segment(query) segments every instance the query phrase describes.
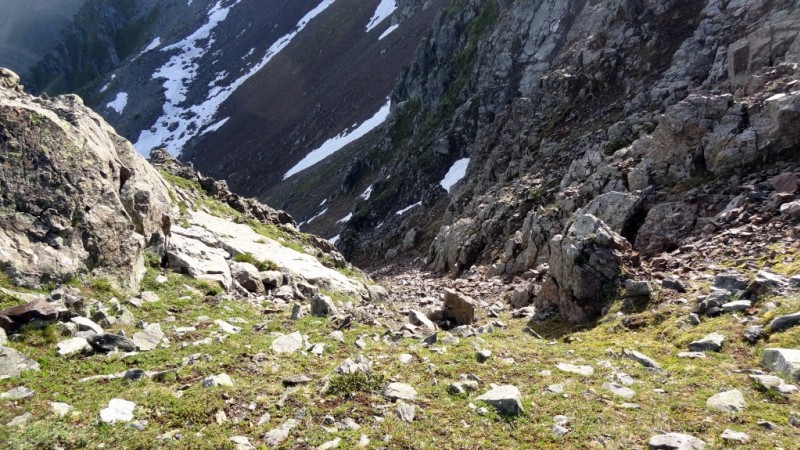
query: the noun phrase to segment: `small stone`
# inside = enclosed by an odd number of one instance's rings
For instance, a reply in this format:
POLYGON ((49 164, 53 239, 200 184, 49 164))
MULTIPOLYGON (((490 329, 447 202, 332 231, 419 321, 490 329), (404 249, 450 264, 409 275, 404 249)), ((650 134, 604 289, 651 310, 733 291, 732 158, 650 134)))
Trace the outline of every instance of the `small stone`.
POLYGON ((290 316, 290 320, 297 320, 301 317, 302 313, 302 305, 299 303, 295 303, 292 308, 291 314, 290 316))
POLYGON ((285 387, 289 387, 309 383, 314 379, 305 374, 297 374, 299 375, 294 375, 287 378, 283 379, 282 383, 285 387))
POLYGON ((750 441, 750 437, 747 433, 741 432, 737 432, 726 428, 720 437, 725 441, 740 443, 746 443, 750 441))
POLYGON ((741 275, 735 272, 728 272, 716 276, 714 280, 714 287, 720 289, 729 290, 727 291, 745 290, 748 284, 747 280, 741 275))
POLYGON ((489 350, 481 350, 476 353, 476 358, 479 363, 483 363, 487 361, 488 361, 492 354, 493 353, 489 350))
POLYGON ((161 342, 164 337, 164 334, 161 329, 160 324, 149 324, 143 331, 135 333, 132 337, 132 339, 139 351, 149 351, 155 349, 161 342))
POLYGON ((70 356, 79 353, 84 353, 92 350, 92 348, 89 343, 85 338, 75 337, 67 340, 57 343, 57 355, 63 357, 70 356))
POLYGON ((49 402, 50 405, 54 413, 60 418, 66 416, 69 412, 73 410, 73 407, 69 404, 57 402, 49 402))
POLYGON ((518 388, 512 385, 502 385, 496 387, 476 398, 476 400, 484 401, 497 410, 499 414, 513 416, 525 411, 524 410, 521 400, 521 394, 518 388))
POLYGON ((413 361, 413 356, 410 354, 404 354, 406 353, 399 355, 398 359, 401 364, 406 365, 407 365, 413 361))
POLYGON ((644 297, 649 298, 652 294, 652 288, 650 283, 646 281, 628 280, 625 283, 625 292, 626 296, 631 297, 644 297))
POLYGON ((415 417, 416 407, 413 405, 406 403, 402 401, 398 401, 397 408, 397 413, 399 418, 404 421, 408 423, 412 423, 415 417))
POLYGON ((72 323, 78 326, 78 331, 91 331, 97 334, 103 334, 104 332, 103 328, 99 325, 93 321, 87 318, 83 317, 74 317, 70 319, 72 323))
POLYGON ((357 444, 359 448, 366 448, 370 445, 370 441, 369 437, 365 435, 361 435, 361 436, 357 444))
POLYGON ((115 351, 130 352, 134 352, 136 349, 136 344, 130 339, 121 335, 111 334, 103 334, 89 337, 87 340, 95 351, 103 353, 107 353, 115 351))
MULTIPOLYGON (((140 293, 139 298, 145 303, 155 303, 160 301, 159 296, 155 292, 149 291, 144 291, 140 293)), ((157 283, 160 277, 164 282, 169 281, 164 277, 160 275, 156 278, 157 283)))
POLYGON ((233 382, 229 375, 224 373, 222 374, 216 375, 208 377, 203 380, 202 385, 205 388, 217 387, 222 386, 234 386, 233 382))
POLYGON ((264 439, 268 447, 276 447, 285 441, 289 436, 292 429, 296 427, 299 423, 296 419, 288 419, 276 428, 268 432, 264 435, 264 439))
POLYGON ((20 386, 3 393, 0 393, 0 400, 20 400, 30 398, 36 395, 34 391, 24 386, 20 386))
POLYGON ((564 372, 576 374, 584 376, 590 376, 594 374, 594 370, 591 366, 585 365, 576 365, 564 363, 560 363, 555 367, 564 372))
POLYGON ((787 384, 780 377, 769 375, 756 375, 754 374, 749 377, 752 380, 763 389, 775 391, 783 395, 790 395, 798 391, 797 387, 793 385, 787 384))
POLYGON ((558 394, 562 394, 564 392, 564 388, 563 385, 559 384, 553 384, 548 386, 547 390, 552 393, 558 394))
POLYGON ((409 323, 416 326, 420 326, 424 328, 429 332, 434 332, 437 330, 437 326, 423 313, 419 311, 411 309, 408 314, 409 323))
POLYGON ((562 438, 567 435, 570 431, 570 430, 563 426, 555 424, 554 423, 551 429, 551 430, 554 436, 558 438, 562 438))
POLYGON ((345 417, 341 422, 342 428, 348 430, 352 431, 360 429, 360 425, 353 419, 349 417, 345 417))
POLYGON ((766 348, 762 356, 761 365, 771 371, 783 375, 791 380, 800 381, 800 349, 766 348))
POLYGON ((690 343, 688 347, 690 351, 697 352, 713 351, 718 352, 721 350, 725 337, 721 334, 715 332, 710 334, 706 336, 700 340, 690 343))
POLYGON ((695 326, 699 325, 701 324, 701 320, 699 315, 695 313, 691 313, 693 314, 690 314, 688 319, 689 323, 695 326))
POLYGON ((650 449, 681 450, 702 450, 706 447, 704 442, 692 436, 678 433, 667 433, 651 437, 648 444, 650 449))
POLYGON ((31 414, 26 412, 26 413, 16 417, 6 424, 9 427, 23 426, 32 416, 31 414))
POLYGON ((679 352, 678 355, 679 358, 692 359, 701 359, 708 358, 706 354, 702 352, 679 352))
POLYGON ((415 389, 408 384, 400 383, 391 383, 383 390, 382 394, 387 398, 391 400, 408 400, 412 401, 416 399, 417 393, 415 389))
POLYGON ((752 302, 748 300, 738 300, 723 304, 722 307, 723 312, 728 313, 740 311, 745 311, 752 307, 752 302))
POLYGON ((329 315, 336 315, 338 312, 331 298, 325 295, 321 294, 315 294, 312 298, 310 303, 311 313, 314 316, 321 317, 325 317, 329 315))
POLYGON ((795 313, 778 317, 771 321, 768 327, 770 332, 774 332, 781 331, 785 329, 800 325, 800 311, 795 313))
POLYGON ((328 334, 328 338, 337 342, 344 343, 344 336, 343 332, 339 330, 335 330, 328 334))
POLYGON ((752 344, 756 344, 761 338, 763 334, 763 327, 759 325, 753 325, 746 328, 743 334, 744 340, 752 344))
POLYGON ((276 353, 293 353, 302 348, 303 346, 303 336, 298 332, 294 332, 287 335, 282 335, 273 341, 270 347, 270 349, 276 353))
POLYGON ((133 412, 136 405, 132 402, 116 398, 110 401, 107 408, 100 411, 100 420, 106 423, 125 422, 129 422, 133 420, 133 412))
POLYGON ((743 395, 740 390, 732 390, 719 393, 714 395, 707 400, 707 406, 725 412, 738 412, 743 410, 746 405, 743 395))
POLYGON ((662 288, 672 290, 682 293, 686 293, 686 287, 680 282, 682 281, 672 278, 666 278, 662 280, 662 288))
POLYGON ((635 395, 635 391, 629 388, 613 383, 603 383, 602 388, 619 397, 626 399, 632 399, 635 395))
POLYGON ((458 293, 451 289, 445 289, 444 296, 444 302, 443 317, 452 322, 457 326, 473 324, 474 319, 476 302, 468 296, 458 293))
POLYGON ((334 440, 326 442, 317 447, 317 450, 330 450, 338 447, 341 442, 341 438, 335 438, 334 440))
POLYGON ((220 409, 215 414, 215 423, 219 425, 223 424, 229 421, 227 415, 224 410, 220 409))
POLYGON ((623 350, 623 354, 629 358, 639 363, 643 366, 649 368, 657 369, 661 369, 661 367, 656 361, 649 357, 637 351, 629 350, 623 350))
POLYGON ((241 328, 233 325, 225 321, 221 320, 214 320, 214 323, 218 325, 223 332, 229 334, 236 334, 240 332, 241 328))
POLYGON ((251 444, 249 440, 246 436, 234 436, 228 439, 234 444, 234 450, 254 450, 257 448, 251 444))

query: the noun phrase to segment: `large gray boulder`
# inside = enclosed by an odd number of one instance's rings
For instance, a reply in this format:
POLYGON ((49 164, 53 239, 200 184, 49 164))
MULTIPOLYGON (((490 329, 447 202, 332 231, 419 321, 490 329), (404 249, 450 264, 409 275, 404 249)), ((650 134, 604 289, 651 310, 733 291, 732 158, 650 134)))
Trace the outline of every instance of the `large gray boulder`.
POLYGON ((635 194, 627 192, 609 192, 596 197, 587 205, 579 210, 578 214, 590 214, 601 220, 610 228, 615 232, 622 234, 625 229, 629 226, 641 209, 641 197, 635 194))
POLYGON ((575 323, 588 321, 597 317, 603 309, 611 293, 618 286, 626 255, 630 250, 629 243, 595 216, 586 214, 577 216, 572 224, 568 226, 563 235, 557 235, 550 241, 550 269, 549 276, 534 303, 538 310, 546 310, 554 305, 565 320, 575 323))
POLYGON ((0 380, 8 378, 13 378, 18 376, 22 373, 29 370, 38 371, 40 370, 39 364, 16 350, 8 347, 0 347, 0 380))
POLYGON ((792 380, 800 381, 800 349, 768 348, 764 350, 761 362, 762 366, 772 371, 780 374, 792 380))
POLYGON ((14 283, 33 287, 82 272, 109 278, 121 288, 136 290, 144 274, 144 251, 149 245, 164 242, 170 231, 170 205, 167 185, 154 169, 98 115, 83 105, 82 100, 74 95, 36 99, 4 83, 0 88, 0 132, 4 136, 3 157, 0 161, 0 192, 0 262, 14 283))

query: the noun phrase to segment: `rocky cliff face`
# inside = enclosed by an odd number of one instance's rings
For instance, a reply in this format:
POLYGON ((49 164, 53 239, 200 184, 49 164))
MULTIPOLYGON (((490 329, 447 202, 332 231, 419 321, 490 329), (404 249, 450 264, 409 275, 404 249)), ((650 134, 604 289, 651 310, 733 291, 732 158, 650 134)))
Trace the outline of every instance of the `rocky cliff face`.
POLYGON ((163 248, 171 226, 168 188, 155 171, 135 150, 95 113, 85 107, 78 96, 66 96, 53 99, 34 98, 24 93, 16 75, 3 69, 0 90, 0 140, 3 146, 0 161, 3 176, 0 181, 2 216, 0 220, 0 256, 4 270, 16 284, 31 286, 63 281, 84 272, 113 279, 122 287, 135 289, 143 276, 145 248, 163 248))
MULTIPOLYGON (((433 270, 457 274, 477 263, 490 264, 492 274, 511 276, 544 272, 555 263, 550 239, 569 229, 569 224, 587 210, 599 215, 642 254, 650 257, 679 248, 693 236, 702 236, 734 197, 735 193, 691 194, 710 181, 729 180, 734 192, 748 174, 797 159, 798 63, 800 63, 797 2, 670 2, 618 1, 609 3, 532 1, 507 2, 471 1, 443 13, 431 38, 417 50, 416 60, 394 88, 397 105, 379 150, 399 149, 401 156, 388 163, 376 178, 371 198, 355 206, 356 215, 342 231, 341 249, 358 261, 372 261, 399 254, 424 255, 433 270), (454 160, 469 157, 467 175, 448 193, 438 185, 454 160), (400 215, 400 206, 421 202, 422 207, 400 215), (416 247, 409 251, 409 233, 415 234, 416 247)), ((555 272, 545 277, 561 281, 555 272)))

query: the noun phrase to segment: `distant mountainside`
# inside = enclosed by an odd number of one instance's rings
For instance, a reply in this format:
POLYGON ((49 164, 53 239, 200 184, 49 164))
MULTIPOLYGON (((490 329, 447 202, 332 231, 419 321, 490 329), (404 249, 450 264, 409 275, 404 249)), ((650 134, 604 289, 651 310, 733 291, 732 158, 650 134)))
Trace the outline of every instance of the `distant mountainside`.
POLYGON ((57 45, 60 37, 60 30, 69 23, 72 17, 86 0, 0 0, 0 63, 0 67, 7 67, 19 73, 25 72, 29 67, 37 62, 57 45))

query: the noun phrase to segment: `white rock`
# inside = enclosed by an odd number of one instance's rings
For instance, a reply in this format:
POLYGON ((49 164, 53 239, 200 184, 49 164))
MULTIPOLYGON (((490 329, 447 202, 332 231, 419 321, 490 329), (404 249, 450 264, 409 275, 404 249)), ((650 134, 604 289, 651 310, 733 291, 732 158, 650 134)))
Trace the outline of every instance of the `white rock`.
POLYGON ((317 447, 317 450, 330 450, 336 448, 338 448, 340 443, 341 443, 341 438, 337 438, 333 440, 326 442, 317 447))
POLYGON ((163 339, 164 335, 159 324, 155 323, 147 326, 143 331, 135 333, 132 337, 133 342, 136 344, 138 350, 143 351, 149 351, 155 349, 163 339))
POLYGON ((282 335, 275 339, 270 346, 270 349, 276 353, 293 353, 303 347, 303 336, 298 332, 294 332, 288 335, 282 335))
POLYGON ((8 391, 0 394, 0 399, 5 400, 20 400, 29 398, 34 396, 35 392, 28 388, 23 386, 19 386, 8 391))
POLYGON ((476 400, 484 401, 496 409, 500 414, 507 415, 517 415, 524 411, 521 399, 521 394, 518 388, 512 385, 502 385, 496 387, 476 398, 476 400))
POLYGON ((234 436, 228 439, 234 444, 235 450, 254 450, 257 448, 251 444, 249 440, 246 436, 234 436))
POLYGON ((233 325, 225 321, 217 319, 213 322, 218 325, 224 333, 231 334, 236 334, 240 332, 241 328, 233 325))
POLYGON ((63 417, 73 410, 72 406, 68 404, 59 402, 49 402, 50 405, 54 413, 59 417, 63 417))
POLYGON ((618 384, 612 383, 603 383, 602 388, 619 397, 626 399, 631 399, 635 396, 635 392, 631 389, 618 384))
POLYGON ((746 433, 742 432, 737 432, 726 428, 720 437, 725 441, 728 441, 740 443, 746 443, 750 440, 750 436, 746 433))
POLYGON ((135 403, 126 400, 115 398, 110 401, 107 408, 100 411, 100 420, 106 423, 125 422, 129 422, 133 420, 133 412, 135 408, 135 403))
POLYGON ((414 388, 407 384, 401 383, 390 383, 383 391, 384 396, 391 400, 416 400, 417 393, 414 388))
POLYGON ((410 354, 404 354, 406 353, 399 355, 398 359, 401 364, 406 365, 412 362, 414 357, 410 354))
POLYGON ((91 320, 87 318, 83 317, 74 317, 69 320, 78 326, 79 331, 91 331, 97 334, 103 334, 104 332, 103 328, 99 325, 91 320))
POLYGON ((762 366, 774 372, 776 372, 792 380, 800 381, 800 349, 767 348, 764 351, 761 362, 762 366))
POLYGON ((276 428, 267 432, 264 436, 264 440, 269 447, 276 447, 285 441, 288 437, 292 429, 296 427, 299 423, 296 419, 288 419, 276 428))
POLYGON ((76 337, 62 341, 57 344, 57 355, 62 357, 90 351, 91 347, 86 339, 81 337, 76 337))
POLYGON ((743 410, 746 405, 743 395, 740 390, 732 390, 719 393, 714 395, 707 400, 707 406, 725 412, 737 412, 743 410))
POLYGON ((680 450, 702 450, 706 447, 704 442, 692 436, 679 433, 668 433, 654 436, 649 441, 649 449, 680 450))
POLYGON ((556 367, 563 372, 572 373, 584 376, 590 376, 594 374, 594 370, 591 366, 585 365, 576 365, 564 363, 559 363, 556 367))
POLYGON ((204 388, 216 387, 223 386, 234 386, 233 382, 229 375, 224 373, 205 378, 202 384, 204 388))

